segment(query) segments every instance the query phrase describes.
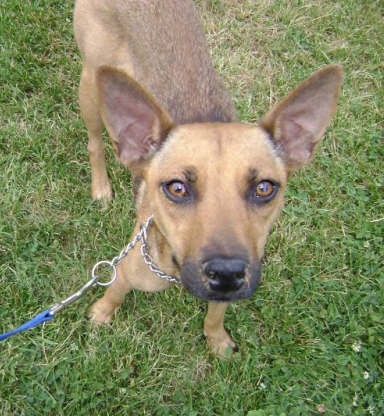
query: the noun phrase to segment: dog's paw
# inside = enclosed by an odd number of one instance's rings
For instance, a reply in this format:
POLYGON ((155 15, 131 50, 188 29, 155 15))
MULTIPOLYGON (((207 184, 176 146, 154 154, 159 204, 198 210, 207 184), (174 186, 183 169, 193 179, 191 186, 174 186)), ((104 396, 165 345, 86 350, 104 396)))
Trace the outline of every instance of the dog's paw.
POLYGON ((238 351, 238 347, 233 341, 226 331, 218 336, 207 336, 207 341, 211 352, 215 357, 222 358, 230 358, 234 353, 238 351))
POLYGON ((101 298, 92 305, 91 306, 88 311, 87 316, 91 321, 99 325, 104 324, 109 324, 111 321, 117 309, 112 305, 108 302, 101 298))
POLYGON ((109 182, 107 182, 102 185, 100 183, 96 184, 92 184, 92 199, 95 201, 99 201, 102 205, 103 207, 107 207, 113 198, 113 194, 111 186, 109 182))

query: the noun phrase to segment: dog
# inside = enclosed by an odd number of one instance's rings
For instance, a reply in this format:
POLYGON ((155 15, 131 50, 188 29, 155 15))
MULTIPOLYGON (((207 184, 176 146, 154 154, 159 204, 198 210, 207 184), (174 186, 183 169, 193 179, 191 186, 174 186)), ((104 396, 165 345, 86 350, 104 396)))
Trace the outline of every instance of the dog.
MULTIPOLYGON (((107 203, 112 197, 111 185, 107 176, 103 142, 101 136, 103 123, 111 137, 118 159, 131 171, 137 215, 134 233, 138 232, 142 223, 152 215, 153 221, 147 237, 152 256, 161 269, 178 276, 183 286, 192 294, 209 302, 204 324, 204 332, 213 355, 224 356, 238 348, 224 327, 224 314, 229 302, 250 297, 259 284, 264 247, 268 234, 282 207, 288 177, 297 169, 309 162, 335 111, 342 82, 342 68, 337 65, 327 65, 313 74, 265 114, 256 126, 237 122, 232 101, 213 66, 201 25, 192 0, 77 0, 74 13, 74 28, 83 63, 79 91, 81 113, 88 130, 88 147, 92 176, 92 197, 107 203)), ((91 306, 89 315, 96 323, 109 323, 129 290, 160 291, 170 284, 152 273, 145 263, 139 249, 135 248, 130 256, 119 264, 117 278, 102 297, 91 306)))

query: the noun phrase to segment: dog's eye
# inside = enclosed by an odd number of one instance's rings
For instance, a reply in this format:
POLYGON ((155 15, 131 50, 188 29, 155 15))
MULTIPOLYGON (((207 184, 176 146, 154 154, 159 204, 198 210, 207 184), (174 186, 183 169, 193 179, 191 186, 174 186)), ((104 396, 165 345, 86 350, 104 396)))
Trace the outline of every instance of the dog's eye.
POLYGON ((167 198, 174 202, 179 203, 185 203, 189 202, 192 198, 192 193, 189 184, 183 182, 178 180, 173 180, 162 184, 162 188, 167 198))
POLYGON ((258 183, 256 187, 256 196, 259 197, 265 198, 271 196, 274 190, 274 184, 273 184, 269 181, 262 181, 258 183))
POLYGON ((270 180, 262 180, 251 187, 248 194, 248 198, 250 202, 257 203, 264 203, 268 202, 273 199, 276 194, 278 190, 278 185, 270 180))

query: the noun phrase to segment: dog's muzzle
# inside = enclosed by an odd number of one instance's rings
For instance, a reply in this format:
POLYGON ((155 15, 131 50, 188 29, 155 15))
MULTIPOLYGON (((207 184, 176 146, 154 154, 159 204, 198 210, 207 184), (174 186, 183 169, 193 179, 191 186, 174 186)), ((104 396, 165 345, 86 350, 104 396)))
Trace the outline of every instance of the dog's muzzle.
POLYGON ((222 257, 218 256, 209 259, 201 263, 188 259, 181 268, 181 277, 183 285, 193 294, 198 297, 209 300, 222 301, 229 301, 246 298, 250 297, 255 290, 260 279, 261 269, 260 262, 256 261, 251 264, 243 259, 235 257, 222 257))

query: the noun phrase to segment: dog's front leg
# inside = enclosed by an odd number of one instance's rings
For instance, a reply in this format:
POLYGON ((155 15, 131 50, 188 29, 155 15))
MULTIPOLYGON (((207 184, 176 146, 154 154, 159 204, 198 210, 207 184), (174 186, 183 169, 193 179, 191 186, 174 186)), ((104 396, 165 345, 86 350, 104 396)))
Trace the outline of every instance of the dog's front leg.
MULTIPOLYGON (((89 309, 88 315, 91 320, 99 324, 106 323, 110 323, 115 313, 123 302, 127 293, 132 289, 136 289, 147 292, 151 292, 163 290, 169 286, 169 282, 159 279, 145 264, 139 248, 135 247, 133 251, 130 252, 129 256, 124 258, 119 265, 117 269, 117 278, 107 289, 103 297, 96 301, 89 309)), ((150 244, 154 243, 152 234, 152 240, 150 237, 150 244)), ((134 233, 138 231, 137 227, 134 233)))
POLYGON ((106 324, 110 323, 112 319, 114 314, 118 309, 123 302, 127 293, 127 292, 131 290, 131 285, 129 281, 125 278, 120 268, 118 271, 116 280, 107 289, 103 297, 96 301, 90 308, 88 312, 88 316, 90 319, 98 324, 106 324))
POLYGON ((229 303, 223 302, 218 303, 216 302, 208 302, 208 310, 204 322, 204 334, 207 338, 208 343, 212 353, 217 356, 222 357, 227 357, 232 352, 238 351, 237 345, 233 341, 227 332, 224 327, 224 315, 229 303))

